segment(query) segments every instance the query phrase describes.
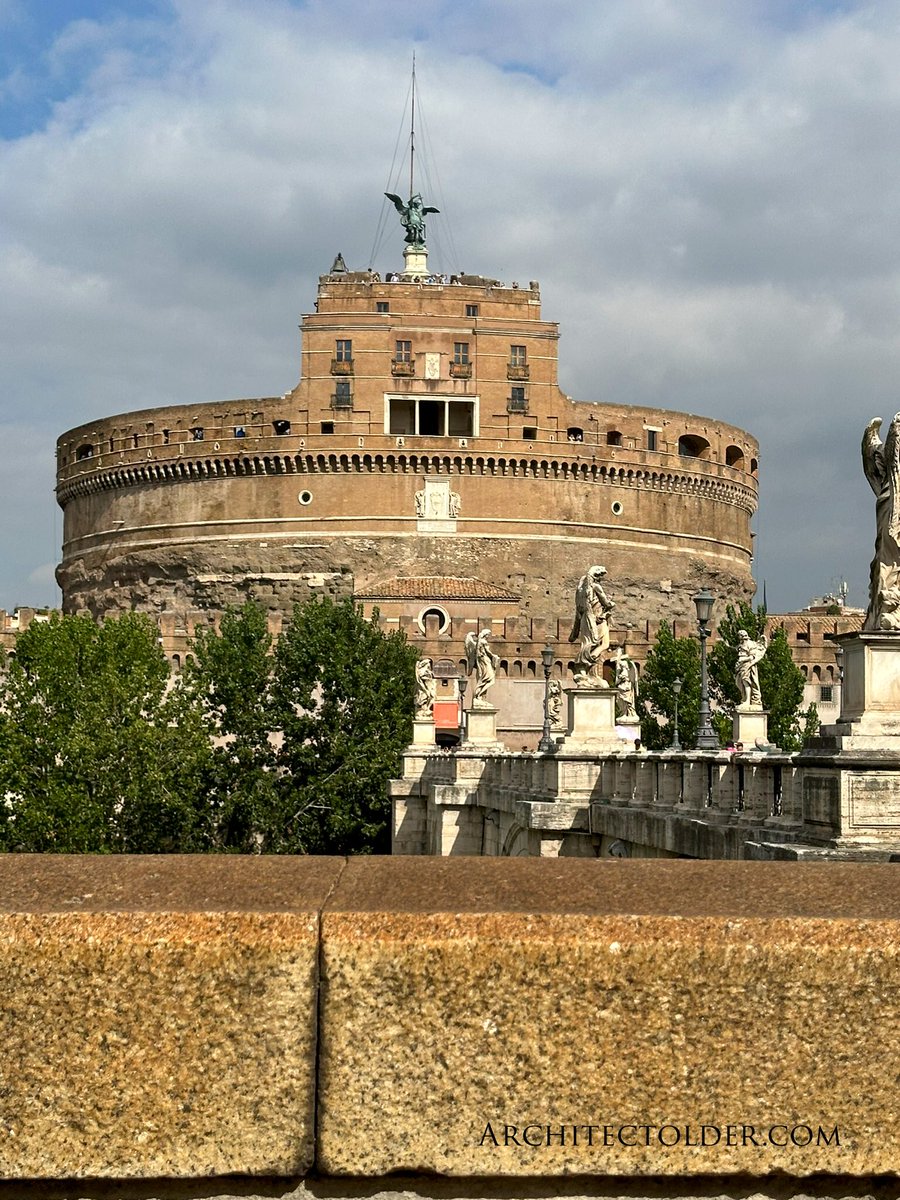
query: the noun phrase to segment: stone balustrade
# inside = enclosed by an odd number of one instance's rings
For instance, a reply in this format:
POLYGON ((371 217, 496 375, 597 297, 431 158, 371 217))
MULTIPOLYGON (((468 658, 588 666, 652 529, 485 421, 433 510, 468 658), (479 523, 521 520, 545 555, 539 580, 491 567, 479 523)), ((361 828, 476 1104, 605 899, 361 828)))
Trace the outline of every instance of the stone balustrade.
POLYGON ((900 852, 900 818, 895 807, 880 811, 873 800, 864 810, 861 789, 866 782, 872 795, 900 794, 900 758, 857 756, 851 761, 820 754, 697 752, 612 752, 496 753, 465 746, 453 753, 418 748, 405 756, 403 779, 393 782, 394 854, 598 857, 611 853, 629 857, 675 856, 697 858, 755 859, 868 854, 884 860, 900 852))
MULTIPOLYGON (((267 1195, 367 1196, 726 1195, 795 1195, 893 1195, 900 1155, 898 948, 900 944, 900 870, 889 864, 522 860, 18 856, 0 857, 0 954, 4 984, 0 1150, 0 1195, 104 1197, 267 1195)), ((528 774, 525 762, 503 762, 500 775, 510 786, 528 774)), ((658 764, 636 759, 632 775, 638 788, 658 764)))

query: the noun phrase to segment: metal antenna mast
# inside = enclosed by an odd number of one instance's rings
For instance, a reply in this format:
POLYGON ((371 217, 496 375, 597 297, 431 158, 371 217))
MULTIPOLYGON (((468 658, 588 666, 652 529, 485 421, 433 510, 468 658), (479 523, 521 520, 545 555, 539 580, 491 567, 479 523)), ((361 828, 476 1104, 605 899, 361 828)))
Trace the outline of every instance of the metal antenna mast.
POLYGON ((412 73, 411 100, 411 120, 410 143, 410 173, 409 196, 412 197, 414 193, 414 162, 415 140, 415 90, 416 86, 415 63, 415 51, 413 52, 412 73))

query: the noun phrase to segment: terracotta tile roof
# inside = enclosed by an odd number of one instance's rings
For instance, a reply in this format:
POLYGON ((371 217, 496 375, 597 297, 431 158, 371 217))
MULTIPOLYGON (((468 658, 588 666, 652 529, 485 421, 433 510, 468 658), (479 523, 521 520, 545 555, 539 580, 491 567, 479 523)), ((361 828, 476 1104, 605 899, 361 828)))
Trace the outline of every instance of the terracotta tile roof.
POLYGON ((509 590, 487 582, 472 578, 438 577, 414 577, 389 580, 355 593, 356 599, 379 600, 383 599, 448 600, 489 600, 518 601, 520 596, 509 590))

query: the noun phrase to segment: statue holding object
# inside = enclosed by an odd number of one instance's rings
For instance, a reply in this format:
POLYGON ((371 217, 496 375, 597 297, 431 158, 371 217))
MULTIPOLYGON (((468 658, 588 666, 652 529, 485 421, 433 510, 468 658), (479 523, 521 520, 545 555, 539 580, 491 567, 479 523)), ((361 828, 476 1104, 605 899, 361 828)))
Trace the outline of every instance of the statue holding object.
POLYGON ((414 193, 406 204, 395 194, 385 193, 385 197, 392 201, 401 218, 401 223, 406 231, 404 240, 409 246, 425 247, 426 231, 424 217, 430 213, 439 213, 440 209, 430 206, 425 206, 420 193, 414 193))
POLYGON ((572 630, 569 636, 569 642, 581 641, 580 649, 574 661, 574 682, 578 685, 597 688, 608 688, 602 675, 603 657, 610 644, 609 616, 615 605, 605 592, 602 583, 606 571, 604 567, 597 565, 591 567, 578 583, 575 595, 576 612, 572 630))
POLYGON ((476 634, 473 630, 466 636, 465 643, 468 674, 474 672, 476 677, 472 703, 474 707, 488 707, 489 703, 486 698, 489 688, 494 684, 496 677, 496 670, 499 660, 497 656, 493 654, 488 645, 490 631, 485 629, 476 634))
POLYGON ((766 653, 768 644, 764 636, 758 641, 753 641, 747 631, 742 629, 738 634, 737 660, 736 664, 735 681, 741 694, 741 699, 738 706, 739 711, 762 711, 762 702, 759 682, 758 665, 766 653))
POLYGON ((615 671, 615 686, 617 691, 616 704, 616 719, 628 724, 637 722, 639 718, 636 707, 638 679, 636 665, 626 654, 624 646, 616 646, 614 661, 615 671))
POLYGON ((428 658, 420 658, 417 662, 415 668, 415 687, 414 704, 415 716, 417 720, 427 720, 432 717, 436 691, 432 660, 428 658))
POLYGON ((875 551, 870 570, 869 603, 863 627, 863 632, 900 630, 900 412, 892 420, 883 444, 880 437, 882 418, 873 418, 866 428, 862 441, 862 457, 864 473, 876 497, 876 526, 875 551))

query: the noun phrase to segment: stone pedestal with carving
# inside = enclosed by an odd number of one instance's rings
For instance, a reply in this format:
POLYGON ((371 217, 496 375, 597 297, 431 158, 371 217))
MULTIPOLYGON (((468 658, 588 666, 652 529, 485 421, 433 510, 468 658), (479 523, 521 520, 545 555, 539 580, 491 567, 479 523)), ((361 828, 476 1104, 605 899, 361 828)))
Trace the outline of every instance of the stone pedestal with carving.
POLYGON ((843 651, 843 677, 841 713, 837 723, 823 727, 799 755, 804 836, 811 842, 822 842, 833 847, 893 845, 900 832, 900 633, 865 632, 837 637, 843 651))
POLYGON ((738 707, 734 713, 732 727, 732 738, 735 743, 742 742, 745 749, 752 749, 758 741, 768 743, 768 731, 767 726, 768 712, 761 710, 745 710, 738 707))
POLYGON ((633 742, 630 748, 617 734, 615 714, 616 694, 614 690, 577 686, 567 690, 567 708, 568 714, 567 733, 561 744, 562 750, 614 750, 633 749, 633 742))
POLYGON ((413 739, 411 745, 414 747, 434 747, 435 743, 435 724, 432 716, 426 717, 415 717, 413 724, 413 739))
POLYGON ((823 736, 836 740, 840 750, 880 750, 900 752, 900 633, 864 632, 837 637, 843 651, 843 678, 841 694, 841 712, 837 724, 822 728, 823 736))
POLYGON ((465 746, 499 747, 501 743, 497 740, 496 725, 497 708, 489 705, 474 706, 466 712, 466 735, 465 746))

